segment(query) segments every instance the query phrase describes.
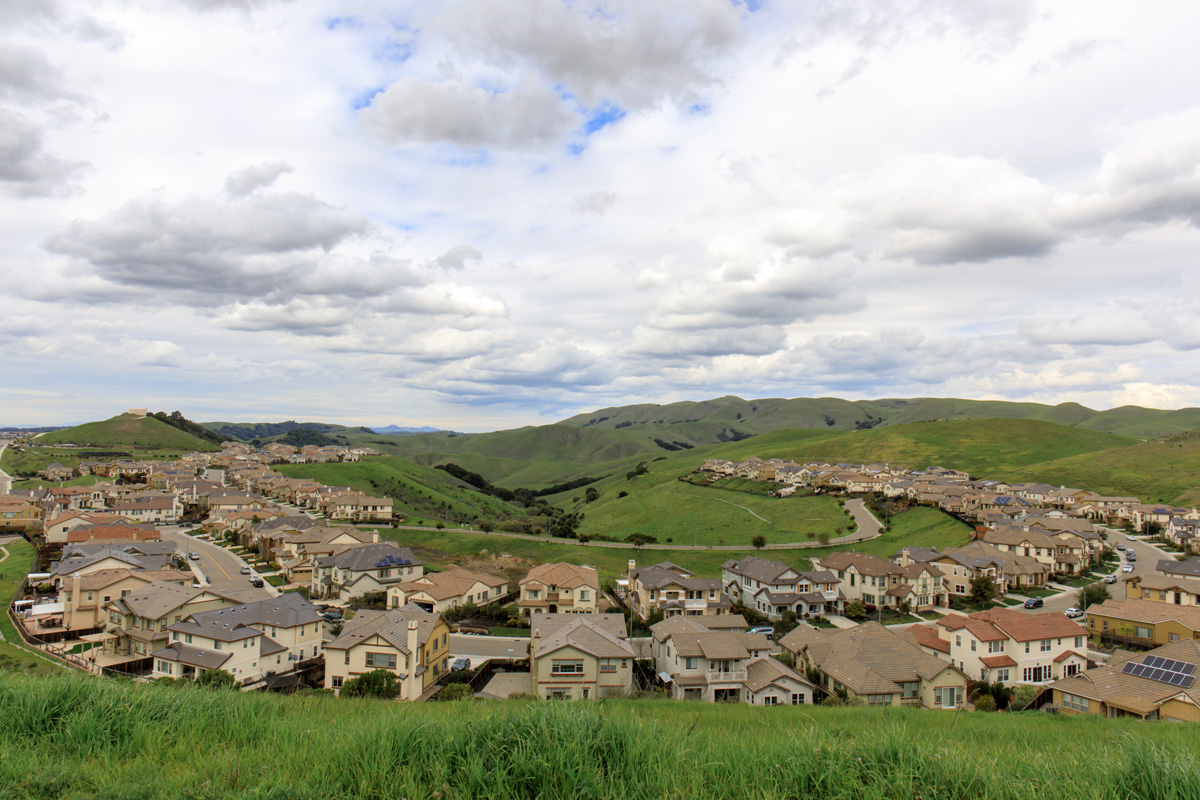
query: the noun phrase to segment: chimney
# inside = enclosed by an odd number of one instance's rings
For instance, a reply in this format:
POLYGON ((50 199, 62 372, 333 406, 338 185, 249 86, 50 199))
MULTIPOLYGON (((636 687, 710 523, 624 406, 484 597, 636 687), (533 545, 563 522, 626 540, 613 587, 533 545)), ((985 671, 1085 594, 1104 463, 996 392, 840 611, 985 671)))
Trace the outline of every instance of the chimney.
POLYGON ((636 562, 633 558, 628 561, 628 573, 632 578, 632 574, 636 567, 636 562))
POLYGON ((416 679, 417 669, 421 662, 418 634, 418 622, 414 619, 408 619, 407 644, 410 655, 409 667, 404 681, 407 697, 403 698, 413 702, 419 697, 420 693, 417 689, 420 685, 416 679))
MULTIPOLYGON (((71 588, 72 608, 78 608, 81 603, 80 591, 81 585, 81 573, 77 571, 73 573, 71 588)), ((71 610, 67 608, 68 612, 71 610)))

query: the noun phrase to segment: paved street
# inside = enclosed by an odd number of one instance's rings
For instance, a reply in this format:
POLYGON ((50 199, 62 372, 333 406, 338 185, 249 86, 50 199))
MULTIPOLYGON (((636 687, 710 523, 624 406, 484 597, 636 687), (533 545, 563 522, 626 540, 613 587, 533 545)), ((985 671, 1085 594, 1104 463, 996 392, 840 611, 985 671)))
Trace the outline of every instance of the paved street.
POLYGON ((190 551, 201 555, 198 561, 187 560, 192 565, 203 583, 205 578, 210 579, 212 588, 232 595, 247 602, 263 599, 278 595, 279 591, 268 583, 261 589, 250 586, 251 575, 244 575, 239 572, 246 564, 242 559, 220 546, 188 535, 175 526, 160 528, 162 539, 174 542, 179 553, 186 559, 190 551))

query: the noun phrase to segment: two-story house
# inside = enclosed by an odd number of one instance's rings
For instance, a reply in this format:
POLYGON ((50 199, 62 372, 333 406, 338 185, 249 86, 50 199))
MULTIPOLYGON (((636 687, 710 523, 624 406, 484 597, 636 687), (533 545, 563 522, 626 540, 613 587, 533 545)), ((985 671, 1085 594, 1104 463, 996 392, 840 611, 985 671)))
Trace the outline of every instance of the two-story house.
POLYGON ((780 619, 785 611, 791 611, 799 617, 831 613, 840 614, 844 609, 845 595, 840 591, 838 577, 828 570, 798 571, 780 562, 747 555, 744 559, 727 561, 722 566, 722 584, 726 592, 734 601, 763 613, 773 620, 780 619))
POLYGON ((803 623, 781 639, 780 646, 794 657, 797 670, 815 668, 821 675, 820 687, 826 692, 847 698, 860 697, 869 705, 902 706, 909 705, 932 709, 956 709, 964 704, 968 678, 957 666, 925 652, 913 640, 874 622, 868 622, 850 629, 828 630, 815 629, 803 623))
POLYGON ((293 592, 277 597, 231 607, 192 614, 180 622, 167 625, 171 643, 154 653, 154 677, 194 677, 205 669, 220 668, 230 672, 245 685, 291 671, 299 664, 319 657, 322 649, 322 617, 308 600, 293 592))
POLYGON ((1200 578, 1190 578, 1157 572, 1153 572, 1139 575, 1135 574, 1127 576, 1123 581, 1124 589, 1124 599, 1135 599, 1179 605, 1200 605, 1200 578))
POLYGON ((198 612, 239 605, 240 599, 213 589, 160 581, 148 585, 122 597, 114 597, 103 606, 107 619, 104 643, 104 651, 117 656, 148 657, 168 641, 167 626, 198 612))
POLYGON ((449 656, 448 638, 450 629, 441 614, 428 612, 413 603, 400 608, 382 611, 360 610, 345 625, 340 636, 325 644, 325 687, 339 693, 345 682, 367 672, 379 669, 387 670, 397 675, 399 686, 398 700, 418 701, 448 668, 449 656))
POLYGON ((688 617, 677 617, 652 625, 651 649, 660 678, 667 681, 671 698, 707 701, 735 701, 755 705, 795 705, 814 702, 814 687, 799 673, 769 656, 772 645, 765 635, 728 631, 715 631, 688 617))
POLYGON ((840 590, 847 602, 858 600, 867 605, 897 609, 905 602, 911 611, 923 611, 948 604, 948 594, 944 580, 944 572, 934 564, 914 560, 904 564, 897 564, 873 555, 847 551, 836 551, 823 558, 813 560, 813 565, 837 575, 840 590))
POLYGON ((594 568, 561 562, 535 566, 519 584, 520 593, 518 607, 523 615, 535 613, 594 613, 598 611, 600 592, 598 573, 594 568))
POLYGON ((1029 614, 1013 610, 997 608, 968 615, 950 614, 939 620, 934 627, 938 637, 949 647, 934 647, 930 654, 947 653, 952 662, 973 680, 1010 685, 1045 683, 1075 674, 1087 668, 1086 633, 1083 627, 1060 612, 1029 614))
POLYGON ((107 611, 104 606, 113 599, 126 596, 157 582, 173 583, 182 586, 190 586, 194 579, 192 574, 171 569, 107 568, 85 574, 76 572, 61 581, 58 597, 63 606, 64 624, 67 630, 79 631, 106 627, 107 611))
POLYGON ((312 597, 347 600, 374 592, 385 592, 389 586, 413 580, 424 574, 424 563, 419 561, 408 547, 402 547, 392 542, 379 542, 347 549, 334 555, 318 559, 313 568, 310 592, 312 597))
POLYGON ((631 560, 627 563, 631 605, 640 618, 647 619, 651 612, 657 608, 666 617, 681 615, 693 616, 706 615, 717 615, 730 612, 731 603, 721 590, 721 580, 714 578, 698 578, 692 572, 670 562, 662 562, 648 567, 638 568, 635 561, 631 560))
POLYGON ((394 609, 412 602, 428 611, 441 613, 453 608, 463 607, 472 604, 479 607, 498 601, 509 594, 509 579, 460 568, 456 568, 437 573, 427 573, 414 580, 387 587, 387 607, 394 609))
POLYGON ((548 699, 586 700, 630 695, 633 687, 633 664, 636 654, 624 637, 623 621, 605 619, 616 615, 595 614, 549 615, 534 614, 531 619, 530 666, 530 690, 534 695, 548 699))

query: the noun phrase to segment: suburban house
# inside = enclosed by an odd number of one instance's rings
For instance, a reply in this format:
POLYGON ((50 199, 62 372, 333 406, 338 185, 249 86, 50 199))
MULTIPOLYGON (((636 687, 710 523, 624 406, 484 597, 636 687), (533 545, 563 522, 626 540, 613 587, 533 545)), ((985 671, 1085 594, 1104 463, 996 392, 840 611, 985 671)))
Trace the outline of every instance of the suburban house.
POLYGON ((115 514, 105 512, 82 510, 68 511, 45 520, 43 532, 47 543, 65 543, 70 531, 80 526, 98 524, 110 524, 131 521, 126 518, 115 514))
POLYGON ((1200 606, 1190 605, 1178 605, 1147 599, 1111 600, 1087 608, 1087 629, 1090 634, 1098 635, 1102 641, 1139 649, 1170 644, 1183 640, 1200 640, 1200 606))
POLYGON ((386 669, 399 677, 399 700, 410 701, 420 700, 424 694, 448 668, 449 656, 448 640, 449 627, 441 614, 428 612, 413 603, 400 608, 382 611, 360 610, 345 624, 341 635, 325 644, 325 687, 339 693, 345 682, 362 674, 378 669, 386 669))
POLYGON ((111 510, 116 514, 137 523, 161 523, 172 524, 177 522, 182 512, 182 505, 177 497, 152 498, 141 501, 136 501, 114 504, 111 510))
POLYGON ((0 531, 18 531, 35 530, 41 526, 44 514, 42 507, 36 502, 24 497, 9 495, 0 495, 0 531))
POLYGON ((1179 605, 1200 605, 1200 578, 1189 578, 1157 572, 1140 575, 1130 575, 1124 579, 1125 599, 1137 599, 1179 605))
POLYGON ((918 637, 918 644, 928 648, 931 655, 948 654, 951 662, 972 679, 1009 685, 1024 684, 1040 684, 1078 673, 1087 668, 1087 635, 1083 627, 1060 612, 1029 614, 1007 609, 996 608, 968 615, 950 614, 937 621, 936 626, 913 626, 931 628, 946 646, 927 644, 918 637))
POLYGON ((1192 556, 1182 561, 1177 561, 1166 559, 1158 561, 1155 568, 1156 572, 1166 575, 1182 578, 1200 578, 1200 556, 1192 556))
POLYGON ((104 641, 104 651, 119 656, 148 657, 168 641, 167 625, 179 622, 194 613, 239 605, 241 600, 209 588, 158 581, 122 597, 114 597, 102 606, 108 620, 104 641))
POLYGON ((1004 594, 1019 587, 1044 585, 1053 570, 1032 556, 1024 556, 1018 553, 1002 551, 993 545, 977 540, 962 547, 952 548, 944 552, 920 547, 905 547, 892 556, 893 561, 899 564, 928 563, 943 572, 943 587, 948 595, 964 597, 972 593, 971 581, 981 576, 987 576, 997 594, 1004 594))
POLYGON ((479 607, 498 601, 509 594, 508 579, 458 568, 436 573, 427 573, 416 579, 387 587, 387 608, 396 608, 413 603, 428 611, 442 613, 452 608, 457 608, 472 604, 479 607))
POLYGON ((796 670, 815 668, 821 675, 821 686, 826 692, 847 698, 860 697, 870 705, 917 706, 933 709, 956 709, 964 703, 968 678, 957 666, 927 653, 911 639, 874 622, 868 622, 849 629, 830 631, 813 628, 803 623, 781 639, 780 646, 795 657, 796 670))
POLYGON ((799 617, 829 613, 839 614, 844 611, 845 594, 839 590, 839 578, 829 570, 800 572, 781 562, 750 556, 738 560, 729 560, 722 565, 722 584, 729 597, 740 604, 765 614, 772 620, 779 620, 785 611, 791 611, 799 617))
POLYGON ((584 700, 628 695, 632 692, 635 651, 625 639, 623 622, 618 615, 576 613, 569 616, 533 614, 531 622, 530 665, 530 690, 534 695, 548 699, 584 700), (617 616, 620 621, 608 622, 603 618, 617 616))
POLYGON ((1081 673, 1056 681, 1051 685, 1054 704, 1065 714, 1087 714, 1113 718, 1130 716, 1149 720, 1200 721, 1200 687, 1195 681, 1200 661, 1200 644, 1194 640, 1182 640, 1141 654, 1118 648, 1106 663, 1081 673))
POLYGON ((1040 563, 1047 565, 1053 573, 1080 574, 1090 563, 1090 553, 1083 539, 1069 532, 1052 533, 1036 528, 1025 530, 1009 527, 1005 527, 985 532, 981 540, 1000 550, 1034 558, 1040 563))
POLYGON ((50 575, 60 592, 71 575, 78 573, 84 576, 103 570, 125 568, 140 570, 160 570, 174 567, 174 544, 169 542, 127 542, 114 541, 65 546, 61 560, 51 564, 50 575))
POLYGON ((713 631, 690 617, 674 617, 653 625, 651 647, 659 678, 667 684, 671 698, 712 702, 733 701, 756 705, 795 705, 813 702, 815 688, 801 675, 769 655, 772 644, 765 635, 730 631, 713 631))
POLYGON ((518 606, 523 616, 535 613, 597 613, 600 594, 598 573, 594 568, 561 562, 536 566, 519 582, 520 592, 518 606))
POLYGON ((896 608, 906 602, 910 610, 923 611, 948 604, 943 571, 930 563, 915 561, 901 565, 872 555, 848 551, 836 551, 823 558, 813 560, 814 566, 836 575, 846 602, 859 601, 865 604, 880 607, 896 608))
POLYGON ((310 592, 315 598, 348 600, 372 592, 384 592, 389 586, 412 580, 424 574, 424 565, 413 554, 411 549, 391 542, 381 542, 350 548, 334 555, 318 559, 314 566, 310 592))
POLYGON ((670 562, 661 562, 649 567, 638 568, 635 561, 631 560, 627 563, 631 605, 640 618, 647 619, 653 610, 659 610, 665 618, 680 615, 715 615, 729 612, 731 603, 721 590, 721 580, 714 578, 698 578, 691 571, 670 562))
POLYGON ((245 685, 291 671, 300 663, 320 656, 322 641, 322 617, 308 600, 294 592, 276 597, 231 607, 192 614, 180 622, 169 625, 170 645, 154 653, 154 677, 193 677, 220 659, 219 668, 229 671, 245 685))
POLYGON ((161 582, 190 586, 194 579, 191 573, 167 569, 105 568, 85 574, 76 571, 69 579, 62 580, 58 597, 63 606, 64 627, 69 630, 81 630, 105 626, 108 616, 104 606, 114 598, 123 597, 138 591, 151 584, 161 582))

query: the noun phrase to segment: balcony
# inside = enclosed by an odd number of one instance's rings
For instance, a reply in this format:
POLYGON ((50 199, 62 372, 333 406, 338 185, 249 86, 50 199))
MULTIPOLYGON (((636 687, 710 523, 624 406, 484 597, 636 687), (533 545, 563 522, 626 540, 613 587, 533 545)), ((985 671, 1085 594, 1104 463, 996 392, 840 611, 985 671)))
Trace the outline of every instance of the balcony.
POLYGON ((688 600, 684 601, 685 610, 698 610, 702 611, 707 609, 707 601, 702 599, 696 600, 688 600))
POLYGON ((724 683, 741 683, 747 681, 747 674, 746 670, 733 670, 729 671, 707 671, 707 679, 710 685, 724 683))

